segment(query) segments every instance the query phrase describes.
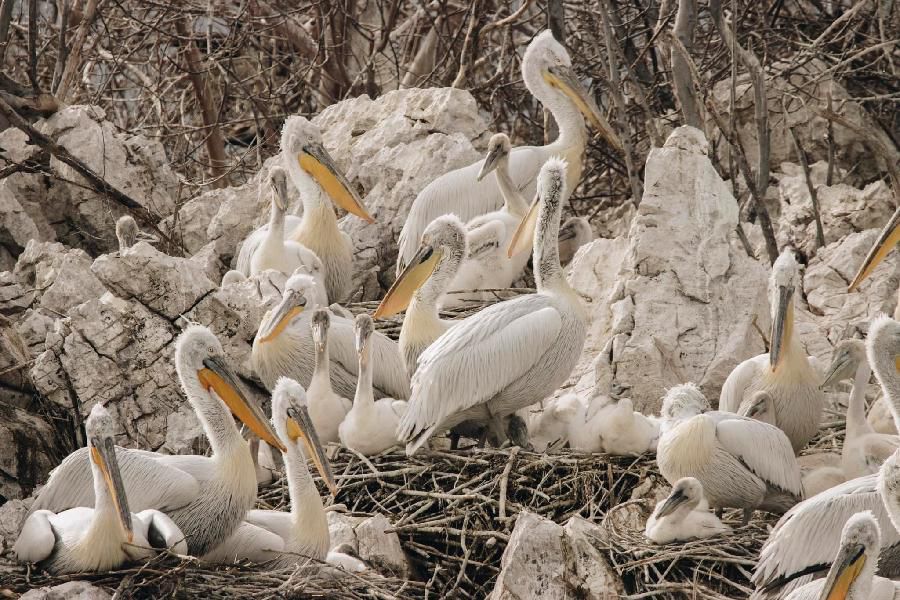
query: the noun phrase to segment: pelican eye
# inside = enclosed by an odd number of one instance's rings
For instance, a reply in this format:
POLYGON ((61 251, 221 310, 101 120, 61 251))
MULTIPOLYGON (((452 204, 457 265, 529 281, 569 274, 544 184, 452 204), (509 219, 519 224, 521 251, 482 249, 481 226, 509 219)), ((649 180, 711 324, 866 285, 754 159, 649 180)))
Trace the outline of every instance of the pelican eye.
POLYGON ((421 261, 423 262, 427 260, 432 256, 433 252, 433 247, 429 246, 428 247, 426 251, 422 256, 421 261))

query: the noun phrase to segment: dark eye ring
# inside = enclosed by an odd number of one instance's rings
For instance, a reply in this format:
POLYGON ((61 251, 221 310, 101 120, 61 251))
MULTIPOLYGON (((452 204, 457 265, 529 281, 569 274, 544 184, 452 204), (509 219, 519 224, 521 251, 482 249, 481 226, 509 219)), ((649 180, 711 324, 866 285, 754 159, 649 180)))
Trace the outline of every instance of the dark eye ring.
POLYGON ((433 248, 430 246, 428 246, 426 251, 425 252, 422 256, 421 261, 423 261, 427 260, 432 256, 433 252, 433 248))

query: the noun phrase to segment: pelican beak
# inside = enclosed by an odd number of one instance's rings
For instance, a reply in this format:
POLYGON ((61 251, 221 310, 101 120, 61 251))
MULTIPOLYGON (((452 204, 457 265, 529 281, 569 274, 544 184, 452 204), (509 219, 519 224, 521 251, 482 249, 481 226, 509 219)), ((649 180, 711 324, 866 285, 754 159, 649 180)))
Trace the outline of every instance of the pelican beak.
POLYGON ((794 290, 793 286, 779 286, 778 291, 778 302, 772 328, 770 355, 770 365, 774 371, 779 365, 784 353, 784 348, 791 338, 793 326, 793 306, 792 299, 794 290))
POLYGON ((900 240, 900 208, 898 208, 892 216, 888 223, 883 229, 879 235, 878 239, 870 250, 856 275, 848 288, 848 292, 854 291, 860 284, 878 265, 895 246, 900 240))
POLYGON ((678 490, 672 492, 672 493, 659 508, 657 511, 657 518, 663 518, 673 513, 683 504, 688 500, 682 491, 678 490))
POLYGON ((341 170, 336 165, 334 161, 321 144, 317 142, 309 142, 298 156, 299 166, 315 180, 336 204, 348 212, 370 223, 375 221, 367 211, 360 197, 341 170))
POLYGON ((112 438, 106 437, 91 439, 91 456, 101 473, 117 512, 118 517, 129 543, 133 542, 133 532, 132 517, 128 506, 127 499, 112 438))
POLYGON ((536 195, 528 211, 517 228, 509 244, 507 251, 508 259, 522 252, 532 250, 537 220, 539 201, 539 195, 536 195))
POLYGON ((841 547, 829 573, 820 596, 820 600, 848 600, 850 587, 863 569, 866 559, 864 548, 860 543, 841 547))
POLYGON ((764 407, 764 402, 754 402, 747 410, 744 416, 750 418, 754 418, 761 413, 764 407))
POLYGON ((544 73, 544 79, 550 85, 558 89, 572 101, 598 132, 608 143, 619 151, 623 151, 623 144, 601 112, 592 95, 586 90, 570 67, 560 66, 554 66, 548 68, 544 73))
POLYGON ((203 360, 204 368, 198 372, 198 377, 202 385, 208 390, 212 390, 228 406, 232 413, 256 435, 271 446, 282 451, 286 449, 263 412, 257 404, 249 400, 244 393, 235 374, 222 358, 217 356, 212 356, 203 360))
POLYGON ((324 325, 319 322, 313 321, 311 324, 312 335, 315 346, 317 352, 324 352, 325 344, 327 334, 324 325))
POLYGON ((833 359, 823 381, 820 385, 820 389, 826 389, 847 377, 847 368, 849 365, 849 358, 842 352, 833 359))
POLYGON ((575 231, 574 227, 564 227, 560 229, 558 237, 558 241, 563 242, 561 241, 566 241, 575 238, 575 231))
POLYGON ((387 294, 377 308, 374 314, 375 318, 389 317, 406 309, 415 293, 433 273, 442 255, 441 249, 434 249, 431 245, 422 244, 410 262, 388 290, 387 294))
POLYGON ((332 495, 336 496, 337 488, 330 462, 321 444, 306 407, 293 405, 288 408, 287 434, 291 441, 295 442, 300 438, 304 443, 307 456, 312 459, 317 469, 332 495))
POLYGON ((283 183, 272 182, 272 186, 274 194, 274 201, 279 211, 286 211, 288 201, 287 196, 287 191, 283 183))
POLYGON ((497 145, 488 153, 476 178, 477 181, 480 181, 491 172, 496 169, 499 164, 500 160, 505 154, 504 148, 500 145, 497 145))
POLYGON ((259 338, 260 343, 265 343, 277 338, 292 321, 297 316, 302 313, 306 303, 305 297, 300 293, 290 290, 285 295, 282 301, 263 322, 257 335, 259 338))

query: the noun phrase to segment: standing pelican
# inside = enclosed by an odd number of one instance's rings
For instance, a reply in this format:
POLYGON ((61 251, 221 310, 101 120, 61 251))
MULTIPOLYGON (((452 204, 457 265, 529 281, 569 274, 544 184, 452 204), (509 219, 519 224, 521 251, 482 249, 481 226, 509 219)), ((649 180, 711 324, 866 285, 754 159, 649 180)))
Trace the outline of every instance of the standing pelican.
MULTIPOLYGON (((529 197, 535 192, 534 182, 542 165, 551 157, 560 156, 569 162, 566 183, 567 189, 574 190, 581 176, 582 162, 587 141, 584 120, 585 115, 605 139, 618 150, 622 147, 621 142, 603 117, 595 101, 579 82, 572 68, 571 58, 564 47, 546 30, 534 38, 525 51, 522 64, 522 73, 526 89, 551 112, 559 128, 559 136, 553 143, 543 146, 524 146, 513 149, 510 155, 510 172, 513 185, 529 197)), ((498 209, 504 201, 497 185, 487 177, 478 182, 477 175, 482 168, 483 160, 468 166, 449 172, 434 180, 419 193, 410 209, 409 215, 400 234, 397 273, 402 272, 415 253, 421 234, 429 223, 442 214, 455 214, 466 222, 481 214, 498 209)))
POLYGON ((653 513, 646 523, 644 535, 657 544, 667 544, 674 541, 683 541, 706 538, 730 531, 731 527, 722 523, 718 517, 710 511, 702 484, 694 477, 685 477, 675 482, 669 496, 657 505, 653 513))
POLYGON ((744 361, 731 372, 722 387, 719 406, 722 411, 739 412, 742 402, 749 400, 754 391, 763 390, 771 396, 774 410, 774 424, 785 432, 795 452, 799 453, 819 430, 824 402, 824 395, 820 389, 815 358, 807 357, 794 332, 794 295, 800 280, 800 269, 791 249, 785 249, 774 264, 769 285, 769 291, 772 313, 770 352, 744 361))
POLYGON ((359 375, 356 393, 352 407, 341 424, 339 430, 341 444, 366 456, 375 455, 397 444, 398 440, 396 434, 398 422, 407 409, 406 401, 387 398, 375 400, 372 389, 373 359, 371 353, 371 343, 374 327, 371 317, 366 314, 356 316, 356 347, 359 359, 359 375))
POLYGON ((77 507, 55 513, 49 510, 38 510, 31 513, 25 522, 13 549, 18 561, 25 563, 41 563, 42 568, 53 574, 111 570, 130 560, 140 560, 153 555, 150 540, 162 540, 167 547, 178 553, 184 553, 187 547, 177 526, 165 514, 155 510, 146 510, 134 515, 130 513, 113 441, 115 429, 113 419, 99 402, 91 411, 85 424, 95 502, 93 508, 77 507))
POLYGON ((454 324, 439 317, 438 306, 467 253, 466 231, 462 222, 453 215, 445 215, 434 220, 424 231, 419 248, 407 267, 395 281, 373 314, 375 318, 387 317, 406 310, 399 338, 399 347, 409 378, 414 374, 420 354, 436 339, 454 324))
POLYGON ((735 507, 744 509, 744 524, 748 523, 754 508, 777 513, 786 511, 800 499, 802 489, 800 469, 788 440, 782 431, 770 425, 731 413, 709 410, 709 404, 696 385, 690 383, 670 388, 663 401, 662 416, 667 422, 657 446, 657 463, 661 473, 671 484, 684 477, 694 477, 701 482, 711 506, 716 508, 735 507))
POLYGON ((350 400, 335 393, 332 388, 328 338, 330 325, 330 314, 328 310, 319 308, 313 312, 311 323, 312 336, 315 349, 315 366, 307 395, 309 414, 319 439, 324 443, 339 442, 338 428, 352 405, 350 400))
POLYGON ((421 354, 413 381, 409 407, 400 424, 398 437, 407 443, 407 453, 411 455, 437 431, 471 419, 491 426, 496 437, 503 437, 503 421, 516 411, 546 398, 568 378, 582 350, 586 334, 586 315, 580 299, 567 283, 558 260, 558 233, 562 203, 567 196, 566 162, 553 157, 542 167, 538 183, 539 195, 529 212, 538 214, 533 246, 537 292, 495 304, 453 326, 421 354))
POLYGON ((116 235, 119 246, 119 252, 122 253, 129 249, 139 241, 144 241, 150 243, 154 243, 158 240, 153 236, 140 231, 133 217, 129 215, 124 215, 116 221, 116 235))
POLYGON ((561 264, 566 265, 572 261, 579 248, 589 242, 593 239, 593 232, 587 219, 580 217, 570 217, 563 224, 560 230, 559 240, 561 264))
MULTIPOLYGON (((273 447, 284 449, 283 445, 261 409, 245 397, 235 374, 226 364, 221 344, 211 331, 201 325, 189 325, 176 341, 175 358, 176 371, 188 401, 197 414, 210 443, 213 456, 181 455, 164 455, 135 449, 115 448, 126 493, 133 510, 152 508, 166 513, 185 535, 188 552, 196 556, 203 555, 227 538, 239 524, 256 499, 256 474, 251 454, 234 421, 234 414, 259 437, 273 447)), ((70 454, 52 473, 48 482, 38 495, 31 511, 46 509, 57 511, 73 507, 94 505, 94 491, 91 481, 90 453, 86 448, 70 454)))
MULTIPOLYGON (((331 202, 369 222, 373 222, 356 191, 322 145, 321 131, 302 116, 290 116, 282 128, 280 160, 300 194, 303 205, 303 217, 285 217, 285 230, 289 239, 311 250, 324 264, 327 297, 333 302, 343 301, 350 293, 352 270, 353 245, 348 235, 340 230, 331 202)), ((237 270, 249 274, 250 260, 265 237, 269 226, 264 226, 251 234, 243 243, 237 261, 237 270)))
MULTIPOLYGON (((875 243, 868 253, 853 280, 848 287, 848 292, 853 292, 874 270, 895 247, 900 240, 900 207, 898 207, 879 235, 875 243)), ((898 302, 894 312, 894 319, 900 319, 900 291, 898 291, 898 302)))
MULTIPOLYGON (((314 372, 315 352, 310 326, 312 311, 321 306, 316 300, 316 283, 309 275, 295 274, 287 280, 281 303, 264 317, 254 340, 251 356, 253 367, 267 389, 273 389, 278 378, 284 376, 297 380, 302 385, 309 387, 314 372)), ((355 393, 358 371, 357 354, 354 348, 354 328, 352 320, 335 315, 330 319, 329 344, 332 389, 341 397, 348 398, 355 393)), ((384 335, 375 332, 372 341, 372 351, 377 367, 372 374, 376 397, 388 396, 401 399, 409 397, 409 380, 396 344, 384 335)))

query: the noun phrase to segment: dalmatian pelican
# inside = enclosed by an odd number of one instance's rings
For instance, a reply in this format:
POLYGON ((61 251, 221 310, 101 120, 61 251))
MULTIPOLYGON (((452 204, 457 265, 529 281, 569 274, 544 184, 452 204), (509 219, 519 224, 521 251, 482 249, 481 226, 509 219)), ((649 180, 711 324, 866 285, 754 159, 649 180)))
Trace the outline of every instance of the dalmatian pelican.
POLYGON ((730 531, 731 527, 722 523, 720 519, 710 511, 708 503, 705 498, 702 483, 693 477, 685 477, 675 482, 669 496, 658 504, 646 524, 644 535, 657 544, 667 544, 672 542, 706 538, 730 531))
POLYGON ((123 253, 140 241, 144 241, 150 243, 154 243, 157 241, 156 237, 141 231, 138 227, 134 218, 129 215, 124 215, 117 220, 115 229, 119 247, 119 252, 123 253))
POLYGON ((338 429, 352 405, 350 400, 335 393, 331 385, 330 353, 328 340, 331 318, 328 310, 319 308, 313 312, 311 323, 312 336, 315 349, 315 366, 307 395, 309 414, 319 438, 323 443, 339 442, 338 429))
MULTIPOLYGON (((240 523, 257 498, 256 473, 249 449, 234 421, 234 415, 260 438, 274 448, 285 449, 283 444, 260 408, 246 397, 236 375, 225 361, 221 343, 210 330, 200 325, 189 325, 175 343, 175 365, 177 374, 189 403, 195 411, 206 433, 212 452, 211 456, 185 455, 166 455, 135 449, 115 448, 125 490, 132 510, 155 509, 166 513, 184 534, 189 554, 201 556, 226 539, 240 523)), ((53 472, 33 503, 32 512, 44 509, 56 512, 77 506, 94 506, 94 498, 89 449, 81 449, 68 456, 53 472)))
POLYGON ((453 326, 422 353, 412 383, 412 393, 407 411, 399 423, 398 438, 407 444, 406 451, 410 456, 435 433, 469 420, 490 426, 495 437, 504 438, 514 412, 550 396, 569 376, 581 352, 586 336, 586 315, 581 300, 565 279, 558 258, 558 234, 562 204, 567 196, 566 161, 553 157, 542 167, 538 180, 539 193, 530 211, 538 214, 533 246, 537 292, 495 304, 453 326))
MULTIPOLYGON (((280 161, 299 191, 303 206, 302 217, 285 217, 285 230, 288 239, 300 244, 314 253, 324 265, 327 297, 333 302, 343 301, 350 293, 353 262, 353 245, 348 235, 339 229, 332 202, 354 215, 369 222, 374 222, 358 194, 323 146, 320 130, 313 123, 300 116, 291 116, 286 120, 282 130, 280 161)), ((237 270, 249 275, 251 258, 266 236, 268 226, 264 226, 251 234, 243 243, 237 261, 237 270)))
POLYGON ((95 501, 93 508, 75 507, 57 513, 43 509, 32 512, 25 522, 13 549, 18 561, 25 563, 39 563, 42 569, 54 574, 111 570, 129 561, 146 559, 154 554, 150 540, 159 540, 176 553, 184 553, 187 547, 182 533, 169 517, 160 511, 150 509, 131 515, 114 446, 115 423, 107 410, 99 403, 92 408, 85 425, 95 501))
POLYGON ((790 248, 784 250, 774 264, 769 285, 769 293, 772 312, 772 326, 769 352, 744 361, 731 372, 723 385, 719 404, 720 410, 737 413, 741 411, 741 404, 750 399, 754 392, 764 390, 771 396, 775 425, 784 431, 797 454, 819 431, 825 396, 819 387, 819 369, 815 358, 807 356, 794 333, 794 298, 796 289, 800 282, 800 268, 790 248))
MULTIPOLYGON (((587 142, 584 117, 588 118, 604 139, 617 149, 622 149, 622 143, 606 121, 592 96, 580 83, 572 68, 572 61, 567 51, 552 35, 550 31, 545 31, 534 38, 525 51, 522 64, 522 74, 527 90, 552 113, 560 131, 558 138, 551 144, 543 146, 523 146, 512 149, 510 156, 510 172, 515 188, 523 191, 526 198, 534 194, 536 177, 543 164, 551 157, 560 156, 568 161, 566 188, 574 191, 581 176, 583 158, 587 142)), ((422 232, 431 221, 444 214, 455 214, 465 223, 477 216, 501 208, 503 198, 499 187, 488 177, 478 181, 477 176, 483 165, 483 160, 452 171, 434 180, 420 192, 410 208, 409 215, 400 234, 397 273, 402 272, 415 254, 422 232)))

